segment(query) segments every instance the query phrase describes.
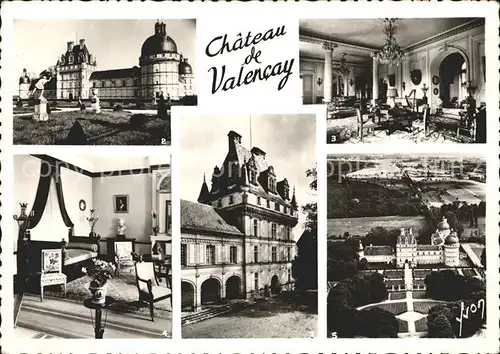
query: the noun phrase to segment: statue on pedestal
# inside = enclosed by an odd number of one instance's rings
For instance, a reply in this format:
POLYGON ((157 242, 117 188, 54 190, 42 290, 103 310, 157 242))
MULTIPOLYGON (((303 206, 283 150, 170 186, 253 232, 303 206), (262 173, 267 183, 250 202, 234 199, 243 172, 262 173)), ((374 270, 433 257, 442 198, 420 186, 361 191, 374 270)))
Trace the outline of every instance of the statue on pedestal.
POLYGON ((100 105, 100 101, 98 96, 98 89, 94 88, 92 89, 91 100, 91 108, 92 112, 96 113, 100 113, 101 112, 100 105))
POLYGON ((125 226, 125 222, 123 218, 121 218, 118 220, 117 231, 117 237, 121 238, 125 238, 125 231, 127 227, 125 226))
POLYGON ((36 83, 34 88, 32 92, 32 97, 35 101, 35 112, 32 119, 39 121, 48 121, 47 104, 47 99, 43 96, 44 90, 44 86, 53 78, 47 79, 43 74, 36 83))

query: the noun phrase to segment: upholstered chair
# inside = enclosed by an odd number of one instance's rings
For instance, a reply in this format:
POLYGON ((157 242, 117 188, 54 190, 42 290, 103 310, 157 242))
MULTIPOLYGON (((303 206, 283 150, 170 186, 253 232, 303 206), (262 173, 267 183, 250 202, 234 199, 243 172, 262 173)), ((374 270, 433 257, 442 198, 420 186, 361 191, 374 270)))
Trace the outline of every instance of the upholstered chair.
POLYGON ((64 295, 66 298, 66 287, 67 279, 66 275, 62 273, 62 254, 61 249, 45 249, 41 251, 41 265, 40 288, 40 301, 43 302, 43 294, 45 286, 56 285, 63 285, 64 289, 64 295))
POLYGON ((139 301, 146 303, 149 305, 151 319, 154 321, 154 303, 170 298, 171 305, 172 303, 172 296, 171 289, 160 285, 156 276, 153 262, 145 262, 141 261, 135 263, 136 279, 136 283, 139 294, 139 301))

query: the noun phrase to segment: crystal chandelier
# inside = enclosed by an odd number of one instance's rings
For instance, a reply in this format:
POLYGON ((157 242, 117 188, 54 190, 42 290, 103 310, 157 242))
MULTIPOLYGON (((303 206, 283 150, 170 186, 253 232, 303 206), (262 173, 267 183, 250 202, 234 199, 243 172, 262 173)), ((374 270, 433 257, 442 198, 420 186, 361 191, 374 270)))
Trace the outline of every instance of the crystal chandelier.
POLYGON ((348 68, 347 67, 347 61, 345 57, 347 55, 344 53, 342 53, 342 57, 341 57, 339 66, 336 70, 337 73, 343 76, 347 76, 349 73, 350 72, 348 68))
POLYGON ((370 55, 378 61, 378 62, 383 64, 398 65, 406 58, 402 50, 398 44, 395 37, 396 28, 395 23, 399 20, 395 18, 386 18, 381 20, 384 24, 384 27, 383 31, 386 37, 386 41, 384 45, 377 51, 370 55))

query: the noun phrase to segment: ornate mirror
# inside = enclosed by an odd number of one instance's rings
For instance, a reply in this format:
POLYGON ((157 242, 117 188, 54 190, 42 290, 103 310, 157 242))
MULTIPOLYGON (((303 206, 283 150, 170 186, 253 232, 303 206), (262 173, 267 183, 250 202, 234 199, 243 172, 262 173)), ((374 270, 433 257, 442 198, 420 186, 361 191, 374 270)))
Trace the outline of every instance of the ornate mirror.
POLYGON ((418 86, 421 82, 422 78, 422 74, 421 70, 417 69, 413 70, 411 70, 410 73, 411 80, 413 84, 418 86))

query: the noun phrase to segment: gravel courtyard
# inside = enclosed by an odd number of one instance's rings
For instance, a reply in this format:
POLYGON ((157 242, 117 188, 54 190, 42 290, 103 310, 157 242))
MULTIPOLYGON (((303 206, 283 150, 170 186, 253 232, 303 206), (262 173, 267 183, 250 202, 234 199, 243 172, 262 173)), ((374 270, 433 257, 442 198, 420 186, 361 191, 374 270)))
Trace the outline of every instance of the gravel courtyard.
POLYGON ((200 322, 182 326, 182 338, 308 338, 317 336, 317 313, 314 313, 304 306, 300 306, 279 298, 266 298, 236 313, 229 313, 200 322))

